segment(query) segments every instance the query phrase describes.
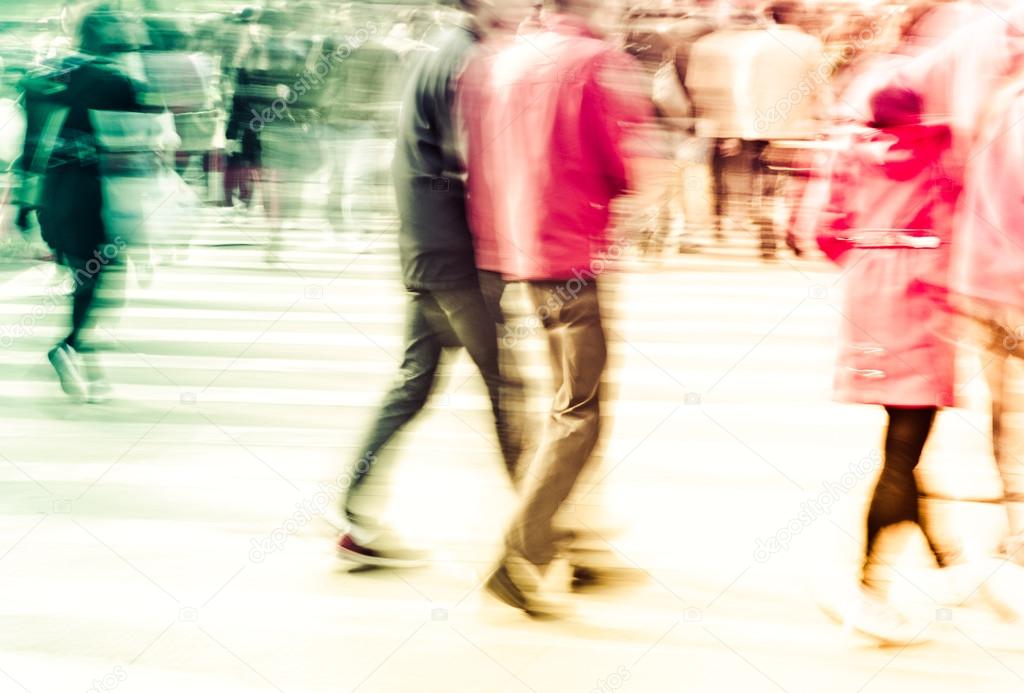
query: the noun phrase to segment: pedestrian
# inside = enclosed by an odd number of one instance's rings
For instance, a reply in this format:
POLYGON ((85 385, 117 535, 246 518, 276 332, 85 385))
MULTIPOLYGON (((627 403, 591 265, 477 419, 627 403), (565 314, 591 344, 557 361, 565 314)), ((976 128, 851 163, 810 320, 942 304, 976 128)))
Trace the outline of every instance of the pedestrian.
POLYGON ((77 399, 102 399, 108 387, 94 360, 81 358, 88 347, 84 333, 89 325, 102 283, 120 257, 129 240, 111 235, 106 225, 101 190, 101 164, 117 166, 119 162, 111 159, 102 162, 91 112, 137 111, 139 107, 135 85, 117 66, 113 56, 134 49, 126 18, 119 13, 101 5, 83 17, 78 36, 78 53, 61 62, 56 72, 39 78, 49 80, 54 87, 48 97, 54 105, 47 129, 37 146, 35 157, 38 165, 41 147, 46 153, 45 174, 38 217, 43 240, 53 249, 55 259, 70 272, 72 291, 71 329, 66 337, 49 351, 48 358, 59 376, 63 392, 77 399))
POLYGON ((436 51, 426 55, 413 73, 405 91, 392 172, 400 218, 399 249, 404 284, 409 293, 405 329, 406 345, 397 379, 385 397, 377 416, 361 445, 340 506, 350 526, 337 543, 339 555, 356 563, 398 567, 417 563, 423 556, 401 545, 375 515, 364 492, 369 479, 379 473, 379 454, 396 433, 422 410, 430 394, 444 347, 464 347, 482 376, 487 387, 501 451, 508 474, 515 475, 522 447, 522 425, 518 413, 522 385, 500 367, 498 332, 502 286, 499 276, 477 272, 473 243, 466 216, 464 170, 458 151, 452 117, 456 80, 472 48, 489 26, 493 8, 485 0, 466 0, 461 4, 466 13, 462 22, 450 29, 436 51))
POLYGON ((940 568, 950 561, 931 534, 921 513, 916 471, 939 408, 953 405, 955 347, 953 310, 949 304, 947 282, 953 226, 953 209, 959 191, 945 165, 952 142, 948 125, 924 123, 920 97, 906 89, 890 88, 878 91, 870 101, 874 120, 841 151, 832 166, 830 195, 817 241, 826 254, 843 268, 844 292, 839 355, 835 384, 837 400, 884 406, 888 418, 882 467, 867 511, 864 559, 859 580, 860 590, 837 616, 849 627, 888 643, 906 644, 919 634, 907 618, 888 604, 877 552, 882 533, 906 521, 920 526, 940 568))
POLYGON ((978 350, 991 399, 993 453, 1002 483, 1008 530, 1001 543, 1001 557, 1024 564, 1024 474, 1020 471, 1024 452, 1024 433, 1019 422, 1024 404, 1018 393, 1024 380, 1024 352, 1020 327, 1024 322, 1024 242, 1021 238, 1020 151, 1024 39, 1016 28, 1024 19, 1024 8, 1007 6, 1004 17, 992 17, 981 4, 967 3, 966 13, 936 14, 938 26, 949 26, 953 20, 964 28, 892 73, 890 83, 919 94, 926 112, 942 118, 952 128, 953 163, 963 182, 957 213, 957 232, 952 251, 949 285, 953 304, 971 326, 971 340, 978 350))
POLYGON ((601 385, 607 350, 597 291, 604 253, 609 244, 609 204, 627 189, 627 135, 632 127, 650 119, 649 98, 641 83, 639 63, 601 39, 610 27, 604 20, 613 14, 608 5, 594 0, 559 0, 544 20, 544 29, 468 66, 460 106, 467 138, 470 214, 480 269, 499 272, 507 279, 524 282, 547 338, 556 393, 543 437, 530 467, 523 471, 518 505, 504 541, 504 553, 485 587, 497 598, 534 616, 556 615, 561 608, 541 584, 545 573, 557 553, 560 534, 555 527, 556 515, 591 458, 601 427, 601 385))

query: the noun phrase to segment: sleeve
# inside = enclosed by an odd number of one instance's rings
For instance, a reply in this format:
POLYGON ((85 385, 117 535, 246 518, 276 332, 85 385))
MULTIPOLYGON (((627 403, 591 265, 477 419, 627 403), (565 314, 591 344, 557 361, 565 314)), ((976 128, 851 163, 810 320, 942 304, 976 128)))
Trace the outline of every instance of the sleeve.
POLYGON ((612 196, 620 194, 629 188, 626 160, 632 156, 643 155, 658 156, 645 150, 659 149, 649 136, 644 136, 641 126, 653 119, 653 107, 642 70, 635 59, 620 51, 610 51, 599 58, 590 84, 585 87, 583 123, 589 141, 593 142, 601 158, 612 196))
POLYGON ((1004 17, 988 16, 972 21, 948 38, 908 63, 895 73, 894 82, 921 94, 927 115, 943 119, 950 124, 960 139, 970 139, 993 96, 1024 62, 1024 6, 1017 6, 1004 17))

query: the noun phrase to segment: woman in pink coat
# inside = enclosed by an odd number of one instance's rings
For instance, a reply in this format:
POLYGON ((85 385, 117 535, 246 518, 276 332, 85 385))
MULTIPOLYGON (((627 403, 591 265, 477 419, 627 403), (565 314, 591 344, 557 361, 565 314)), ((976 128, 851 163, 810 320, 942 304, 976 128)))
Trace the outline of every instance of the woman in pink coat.
MULTIPOLYGON (((892 87, 878 92, 870 99, 874 119, 832 163, 831 192, 817 241, 824 252, 842 267, 846 288, 835 390, 838 400, 885 406, 888 415, 883 466, 868 509, 865 557, 861 578, 862 599, 871 602, 876 614, 885 604, 873 576, 877 540, 882 530, 907 521, 922 525, 915 471, 938 409, 953 404, 954 367, 953 314, 948 303, 946 286, 953 209, 958 187, 950 180, 942 163, 950 147, 949 127, 923 124, 920 98, 910 91, 892 87)), ((878 620, 855 615, 853 627, 890 642, 901 640, 899 615, 889 611, 890 627, 880 628, 878 620)), ((946 561, 925 531, 940 566, 946 561)))

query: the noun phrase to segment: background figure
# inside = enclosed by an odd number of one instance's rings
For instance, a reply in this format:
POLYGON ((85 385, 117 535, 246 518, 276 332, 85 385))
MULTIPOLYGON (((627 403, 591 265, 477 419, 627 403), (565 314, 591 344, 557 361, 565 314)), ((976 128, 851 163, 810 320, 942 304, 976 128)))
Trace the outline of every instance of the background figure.
POLYGON ((258 14, 254 11, 243 11, 237 19, 242 28, 236 53, 231 57, 230 89, 231 97, 225 133, 227 158, 225 165, 223 206, 234 207, 236 190, 238 202, 244 209, 251 206, 256 185, 259 180, 262 160, 261 141, 262 123, 260 113, 269 106, 276 94, 268 89, 261 76, 269 67, 266 43, 267 39, 265 27, 257 22, 258 14))
POLYGON ((333 56, 331 72, 327 75, 322 105, 325 160, 328 183, 327 219, 335 232, 356 227, 363 220, 356 217, 360 199, 370 198, 379 170, 379 139, 394 140, 402 89, 408 74, 422 56, 436 50, 412 36, 385 36, 382 21, 367 12, 325 41, 324 55, 333 56))
POLYGON ((84 338, 102 281, 108 276, 111 266, 118 263, 129 240, 111 234, 105 222, 100 176, 132 171, 146 164, 134 156, 120 156, 99 146, 90 112, 139 110, 135 87, 110 58, 135 46, 125 17, 102 7, 85 16, 79 31, 79 54, 63 61, 57 72, 39 77, 54 84, 49 96, 55 107, 44 126, 44 134, 37 146, 36 161, 43 155, 46 172, 39 216, 43 239, 52 248, 58 261, 70 271, 72 286, 71 332, 49 352, 49 359, 59 376, 64 392, 77 399, 101 399, 108 389, 93 359, 83 360, 79 354, 88 348, 84 338), (49 156, 39 152, 41 148, 49 149, 49 156))
POLYGON ((637 234, 641 248, 646 254, 660 255, 669 237, 680 236, 683 230, 682 168, 674 159, 680 132, 691 115, 685 90, 676 73, 674 36, 669 33, 670 19, 638 13, 629 18, 626 51, 638 59, 650 79, 652 100, 658 116, 644 134, 645 150, 630 162, 634 190, 630 198, 631 216, 628 233, 637 234))
POLYGON ((721 234, 724 222, 730 219, 729 188, 738 188, 741 211, 735 225, 744 228, 749 223, 755 229, 763 259, 774 259, 777 249, 776 194, 781 184, 778 171, 789 166, 788 158, 771 142, 814 138, 818 130, 815 120, 819 110, 819 95, 831 75, 821 42, 800 28, 800 6, 782 1, 773 9, 771 21, 748 10, 735 13, 723 28, 698 40, 692 49, 686 75, 686 87, 694 103, 698 124, 698 133, 715 139, 711 149, 716 233, 721 234))
POLYGON ((141 54, 146 74, 147 87, 142 96, 145 106, 156 109, 166 109, 173 114, 175 130, 181 141, 175 154, 174 169, 179 176, 193 178, 190 169, 193 159, 199 164, 200 172, 194 180, 207 189, 202 198, 220 199, 220 191, 214 190, 212 174, 219 168, 214 151, 221 147, 223 120, 220 102, 219 61, 212 53, 196 50, 200 47, 195 26, 187 20, 156 16, 145 18, 150 43, 141 54))
POLYGON ((268 27, 267 69, 258 73, 257 80, 270 102, 265 108, 251 115, 250 127, 259 126, 261 170, 266 214, 273 221, 267 249, 267 261, 276 261, 283 225, 297 217, 304 206, 306 187, 320 167, 321 154, 318 136, 322 82, 314 81, 313 76, 330 69, 330 63, 322 54, 320 44, 312 38, 312 28, 304 21, 308 16, 299 4, 290 15, 283 11, 269 10, 262 13, 259 21, 268 27))

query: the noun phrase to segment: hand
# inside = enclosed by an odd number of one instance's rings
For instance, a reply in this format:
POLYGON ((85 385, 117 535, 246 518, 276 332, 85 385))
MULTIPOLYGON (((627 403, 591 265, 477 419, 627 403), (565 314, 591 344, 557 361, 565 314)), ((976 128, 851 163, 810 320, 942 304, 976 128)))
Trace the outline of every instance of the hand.
POLYGON ((740 139, 736 138, 723 139, 719 146, 719 150, 723 156, 729 157, 738 155, 742 148, 740 139))

